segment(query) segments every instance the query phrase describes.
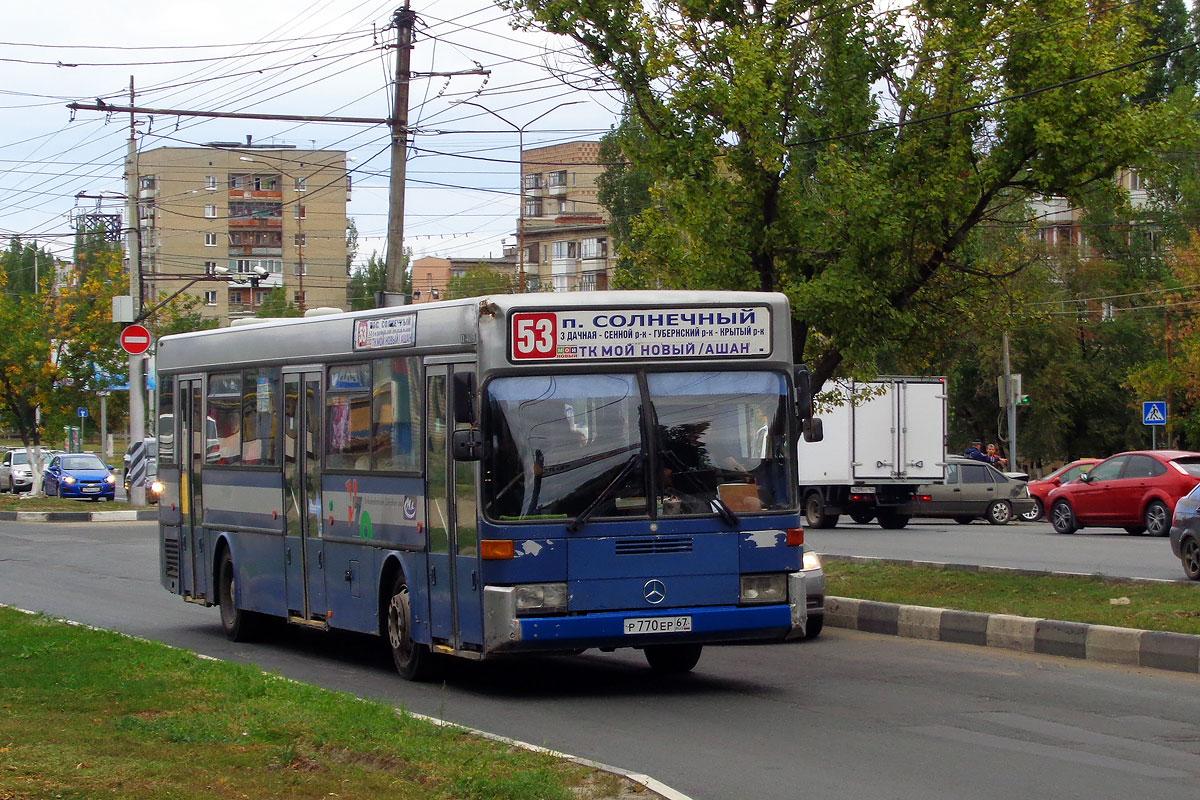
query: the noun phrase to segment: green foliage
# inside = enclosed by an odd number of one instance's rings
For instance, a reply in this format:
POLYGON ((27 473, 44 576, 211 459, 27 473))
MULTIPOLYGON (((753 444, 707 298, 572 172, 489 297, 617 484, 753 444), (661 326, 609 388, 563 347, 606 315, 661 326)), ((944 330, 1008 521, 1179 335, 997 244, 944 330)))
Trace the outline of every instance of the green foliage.
POLYGON ((148 322, 156 339, 169 335, 218 328, 220 323, 219 319, 205 316, 201 310, 201 301, 198 297, 181 294, 172 301, 161 307, 148 322))
POLYGON ((479 264, 468 269, 464 275, 451 277, 448 284, 445 299, 455 299, 493 294, 505 294, 514 292, 517 280, 513 274, 498 270, 485 264, 479 264))
POLYGON ((625 158, 652 177, 648 204, 633 220, 620 252, 631 255, 633 281, 645 287, 779 290, 789 294, 795 316, 795 357, 813 363, 816 386, 838 373, 869 377, 894 365, 917 366, 935 361, 938 338, 976 323, 980 306, 990 307, 989 325, 1013 324, 1018 306, 1008 302, 1008 282, 1029 265, 1027 204, 1037 196, 1061 196, 1096 207, 1118 207, 1123 199, 1110 188, 1115 171, 1171 146, 1194 129, 1189 106, 1177 92, 1168 103, 1142 102, 1149 69, 1124 67, 1143 58, 1153 19, 1134 3, 1097 10, 1084 0, 961 3, 937 0, 882 12, 873 5, 828 2, 702 3, 674 0, 648 6, 636 0, 507 0, 526 23, 571 38, 626 98, 632 114, 612 136, 625 158))
MULTIPOLYGON (((386 260, 373 251, 366 264, 354 269, 350 276, 348 291, 349 295, 349 305, 351 310, 360 310, 374 308, 376 294, 385 290, 387 286, 387 269, 386 260)), ((401 292, 406 295, 411 295, 411 274, 410 269, 411 251, 406 249, 404 256, 404 275, 401 292)))
POLYGON ((303 311, 288 299, 286 289, 282 287, 277 287, 268 292, 264 297, 257 310, 257 316, 261 318, 278 318, 299 317, 303 315, 303 311))
POLYGON ((36 242, 24 243, 17 237, 10 238, 8 250, 0 252, 0 267, 6 275, 6 281, 1 288, 7 293, 28 295, 35 294, 39 284, 50 285, 58 262, 51 253, 43 248, 39 248, 36 242))

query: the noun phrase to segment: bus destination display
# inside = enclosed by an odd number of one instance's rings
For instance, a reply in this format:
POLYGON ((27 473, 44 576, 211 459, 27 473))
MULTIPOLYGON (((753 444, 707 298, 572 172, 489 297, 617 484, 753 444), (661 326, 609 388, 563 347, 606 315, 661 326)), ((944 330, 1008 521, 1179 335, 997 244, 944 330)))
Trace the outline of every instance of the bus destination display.
POLYGON ((511 315, 509 356, 512 362, 669 359, 691 358, 768 357, 771 352, 771 310, 765 306, 679 309, 657 308, 633 308, 625 310, 567 310, 536 312, 516 312, 511 315))

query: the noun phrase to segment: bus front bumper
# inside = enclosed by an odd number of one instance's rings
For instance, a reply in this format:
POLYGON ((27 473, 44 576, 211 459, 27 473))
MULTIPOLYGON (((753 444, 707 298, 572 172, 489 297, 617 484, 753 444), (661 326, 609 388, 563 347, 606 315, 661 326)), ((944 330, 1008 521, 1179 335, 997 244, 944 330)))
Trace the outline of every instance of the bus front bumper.
POLYGON ((803 638, 807 621, 807 601, 804 572, 788 574, 789 600, 788 604, 685 607, 662 609, 640 609, 535 617, 517 617, 515 588, 488 586, 483 591, 485 654, 566 651, 592 648, 642 647, 648 645, 694 642, 711 643, 745 640, 769 641, 803 638), (643 633, 626 630, 647 627, 672 628, 664 632, 643 633), (675 620, 687 618, 688 630, 675 630, 675 620), (647 620, 661 621, 663 625, 647 624, 647 620))

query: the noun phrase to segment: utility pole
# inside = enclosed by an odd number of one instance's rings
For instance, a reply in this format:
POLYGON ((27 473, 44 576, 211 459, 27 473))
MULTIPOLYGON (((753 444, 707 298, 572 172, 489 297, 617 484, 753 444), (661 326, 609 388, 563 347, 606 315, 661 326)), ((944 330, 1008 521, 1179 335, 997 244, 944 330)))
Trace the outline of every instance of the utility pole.
POLYGON ((1003 344, 1003 361, 1004 383, 1007 394, 1006 408, 1009 440, 1009 459, 1010 469, 1016 471, 1018 454, 1017 445, 1016 399, 1013 395, 1013 375, 1012 377, 1008 333, 1004 331, 1002 340, 1003 344))
MULTIPOLYGON (((135 314, 140 316, 142 305, 140 258, 141 254, 140 237, 140 219, 138 213, 138 200, 137 149, 135 116, 131 111, 128 146, 125 166, 127 231, 126 242, 126 252, 128 263, 130 291, 135 314)), ((143 443, 145 431, 144 380, 142 373, 143 358, 141 354, 130 354, 128 362, 129 394, 129 444, 139 446, 143 443)), ((142 481, 135 481, 130 483, 129 502, 136 507, 146 506, 145 489, 142 481)), ((130 107, 135 105, 134 76, 130 76, 130 107)))
POLYGON ((412 34, 417 16, 405 0, 405 5, 394 13, 393 22, 397 31, 397 55, 394 100, 391 121, 391 153, 388 234, 385 292, 400 293, 403 281, 404 261, 404 218, 409 99, 412 34))

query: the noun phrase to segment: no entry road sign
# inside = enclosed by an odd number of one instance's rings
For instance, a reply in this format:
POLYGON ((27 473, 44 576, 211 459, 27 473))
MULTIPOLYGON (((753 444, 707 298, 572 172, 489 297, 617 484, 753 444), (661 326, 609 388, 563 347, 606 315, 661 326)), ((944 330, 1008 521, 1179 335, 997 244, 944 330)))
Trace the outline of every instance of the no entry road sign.
POLYGON ((135 324, 124 328, 120 335, 119 340, 121 346, 128 354, 137 355, 145 353, 149 349, 151 342, 150 332, 142 325, 135 324))

